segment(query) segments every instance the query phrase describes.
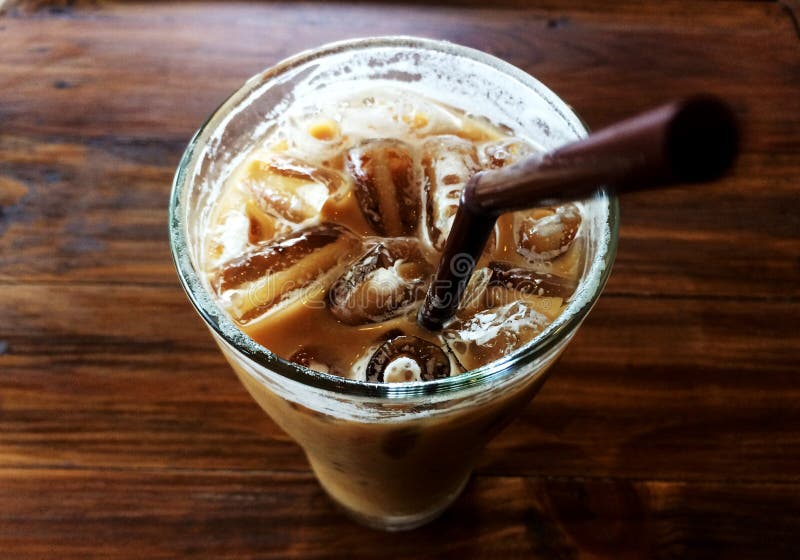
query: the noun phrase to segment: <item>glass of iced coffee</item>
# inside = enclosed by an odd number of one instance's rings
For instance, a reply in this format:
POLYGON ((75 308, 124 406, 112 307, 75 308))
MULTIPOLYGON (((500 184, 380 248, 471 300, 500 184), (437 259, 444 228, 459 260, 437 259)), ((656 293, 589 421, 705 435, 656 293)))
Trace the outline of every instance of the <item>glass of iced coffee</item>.
POLYGON ((464 184, 477 171, 502 167, 587 135, 579 118, 546 87, 519 69, 484 53, 445 42, 405 37, 384 37, 336 43, 299 54, 250 79, 209 118, 189 144, 176 174, 170 206, 171 246, 182 285, 244 386, 275 422, 301 445, 323 488, 345 511, 366 525, 389 530, 412 529, 438 516, 461 492, 483 447, 529 402, 599 296, 611 269, 617 238, 617 201, 602 189, 586 200, 500 216, 455 316, 441 332, 428 332, 415 320, 439 258, 464 184))

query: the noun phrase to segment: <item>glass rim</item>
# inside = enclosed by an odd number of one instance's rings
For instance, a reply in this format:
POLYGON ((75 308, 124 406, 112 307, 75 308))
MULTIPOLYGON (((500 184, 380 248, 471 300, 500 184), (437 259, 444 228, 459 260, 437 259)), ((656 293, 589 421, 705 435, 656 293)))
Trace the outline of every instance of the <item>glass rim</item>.
POLYGON ((257 88, 296 67, 327 56, 352 50, 387 47, 413 48, 438 52, 469 59, 486 65, 518 81, 541 96, 560 115, 572 115, 582 126, 576 132, 582 135, 588 130, 578 116, 551 90, 524 71, 488 53, 446 41, 406 36, 383 36, 333 42, 295 54, 251 77, 211 114, 192 137, 180 161, 174 177, 169 202, 169 233, 171 253, 182 286, 194 308, 214 333, 239 353, 261 366, 288 379, 311 387, 349 396, 395 399, 454 393, 505 378, 517 369, 546 355, 577 329, 597 301, 609 277, 616 252, 619 224, 619 211, 617 198, 605 188, 598 188, 596 195, 607 201, 609 235, 594 291, 580 302, 580 307, 572 310, 568 318, 542 336, 499 360, 464 373, 437 380, 400 383, 377 383, 360 381, 315 371, 277 356, 242 332, 206 290, 187 252, 187 235, 182 213, 182 196, 190 185, 192 173, 210 136, 239 103, 257 88), (230 332, 240 335, 233 339, 230 332))

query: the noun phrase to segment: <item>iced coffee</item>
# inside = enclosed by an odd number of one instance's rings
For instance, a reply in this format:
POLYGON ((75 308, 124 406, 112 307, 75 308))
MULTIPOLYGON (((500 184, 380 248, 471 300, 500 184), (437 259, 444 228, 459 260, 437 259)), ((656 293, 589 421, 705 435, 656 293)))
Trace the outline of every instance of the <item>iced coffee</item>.
MULTIPOLYGON (((479 170, 501 168, 542 151, 533 139, 481 116, 398 86, 390 88, 350 88, 292 105, 248 153, 242 155, 211 206, 202 240, 202 270, 206 286, 239 329, 280 357, 315 372, 367 383, 397 385, 432 382, 461 374, 506 358, 541 335, 569 304, 584 269, 585 239, 581 203, 547 207, 501 216, 471 279, 456 317, 438 334, 419 327, 416 316, 437 265, 465 183, 479 170)), ((368 524, 391 529, 411 528, 440 513, 461 491, 483 446, 528 402, 544 380, 543 373, 561 347, 536 366, 537 375, 518 376, 512 383, 491 385, 466 397, 415 404, 365 401, 358 416, 338 411, 335 394, 301 403, 288 380, 265 385, 226 345, 220 344, 243 383, 272 418, 303 447, 322 485, 348 512, 368 524)))
POLYGON ((368 88, 327 97, 289 111, 229 177, 214 206, 206 233, 204 269, 208 283, 224 309, 244 332, 279 356, 316 371, 362 381, 384 383, 427 381, 460 374, 503 358, 533 340, 561 313, 577 286, 583 265, 580 205, 572 204, 502 215, 478 264, 455 319, 437 334, 418 326, 416 316, 436 268, 465 183, 477 171, 504 167, 540 151, 532 141, 481 117, 409 91, 368 88))

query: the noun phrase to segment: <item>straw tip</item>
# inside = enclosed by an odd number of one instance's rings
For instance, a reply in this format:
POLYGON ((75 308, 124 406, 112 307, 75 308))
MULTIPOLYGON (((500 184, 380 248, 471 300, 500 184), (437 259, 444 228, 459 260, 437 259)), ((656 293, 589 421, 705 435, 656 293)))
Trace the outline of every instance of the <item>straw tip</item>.
POLYGON ((443 327, 443 322, 428 310, 424 304, 418 311, 417 320, 418 324, 427 330, 433 332, 440 331, 443 327))
POLYGON ((732 165, 738 153, 740 136, 737 118, 729 105, 713 95, 698 95, 680 102, 676 115, 667 133, 667 150, 676 179, 686 182, 697 182, 713 180, 723 175, 732 165))

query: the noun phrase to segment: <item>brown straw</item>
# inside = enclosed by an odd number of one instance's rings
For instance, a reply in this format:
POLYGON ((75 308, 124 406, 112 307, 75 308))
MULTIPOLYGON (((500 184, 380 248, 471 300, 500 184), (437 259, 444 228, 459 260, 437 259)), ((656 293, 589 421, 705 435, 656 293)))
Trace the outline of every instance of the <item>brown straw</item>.
POLYGON ((507 168, 476 173, 466 185, 434 279, 418 316, 419 324, 430 330, 438 330, 455 314, 467 283, 500 214, 540 206, 548 206, 590 196, 602 185, 620 192, 643 190, 679 183, 710 181, 719 177, 732 165, 738 150, 738 130, 735 117, 729 107, 715 97, 704 95, 677 101, 618 123, 542 156, 529 158, 507 168))

